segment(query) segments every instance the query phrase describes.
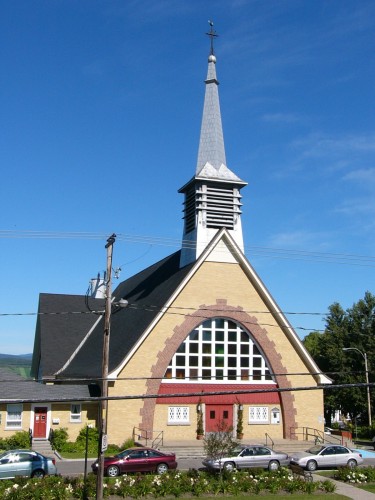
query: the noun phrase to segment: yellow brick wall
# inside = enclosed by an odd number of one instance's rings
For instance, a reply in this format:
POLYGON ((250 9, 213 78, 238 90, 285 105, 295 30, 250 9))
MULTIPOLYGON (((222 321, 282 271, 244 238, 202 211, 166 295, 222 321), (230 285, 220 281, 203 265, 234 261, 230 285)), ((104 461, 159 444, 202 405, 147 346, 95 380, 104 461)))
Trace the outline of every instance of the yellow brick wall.
MULTIPOLYGON (((201 305, 211 306, 216 304, 217 300, 225 299, 228 306, 241 307, 257 320, 264 330, 264 334, 273 343, 282 363, 287 369, 288 373, 307 373, 308 370, 274 317, 266 312, 266 306, 239 265, 226 263, 205 262, 175 300, 172 305, 174 314, 166 313, 153 330, 138 348, 136 353, 119 374, 119 378, 129 378, 129 380, 119 380, 109 391, 111 396, 141 395, 147 392, 145 377, 150 377, 152 366, 157 362, 157 355, 164 347, 173 334, 174 328, 184 322, 184 315, 199 310, 201 305)), ((139 425, 143 403, 141 399, 109 402, 109 416, 108 425, 109 441, 119 444, 132 435, 133 428, 139 425)), ((317 428, 323 431, 323 398, 321 390, 315 391, 293 392, 295 403, 296 420, 299 426, 317 428)), ((195 425, 191 428, 183 426, 167 426, 167 412, 163 405, 156 404, 154 430, 164 430, 166 436, 172 435, 191 438, 195 433, 195 425)), ((286 375, 286 380, 293 386, 304 387, 317 386, 312 375, 286 375)), ((269 425, 266 432, 278 433, 279 426, 269 425)), ((257 433, 263 433, 262 426, 257 426, 257 433)), ((253 437, 251 428, 248 437, 253 437)), ((251 325, 246 326, 251 332, 251 325)))

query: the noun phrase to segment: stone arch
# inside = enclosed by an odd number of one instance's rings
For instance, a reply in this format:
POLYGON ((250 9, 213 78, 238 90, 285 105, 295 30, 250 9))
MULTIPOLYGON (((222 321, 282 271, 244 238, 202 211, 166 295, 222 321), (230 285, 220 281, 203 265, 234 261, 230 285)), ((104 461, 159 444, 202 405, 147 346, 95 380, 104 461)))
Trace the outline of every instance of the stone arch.
MULTIPOLYGON (((280 389, 287 389, 280 392, 281 406, 283 417, 283 433, 285 438, 291 438, 291 429, 298 427, 295 417, 294 397, 291 391, 291 384, 286 377, 288 373, 287 369, 283 364, 274 343, 269 340, 267 330, 260 326, 256 317, 244 312, 242 307, 236 307, 228 305, 226 299, 218 299, 215 305, 201 305, 197 311, 186 316, 182 323, 174 328, 173 332, 157 355, 157 360, 151 371, 151 377, 147 384, 146 395, 153 395, 158 393, 163 376, 171 359, 180 345, 195 327, 207 319, 219 316, 224 316, 244 326, 249 331, 264 353, 269 363, 273 373, 276 373, 275 379, 280 389)), ((141 413, 140 427, 145 430, 152 431, 156 400, 155 398, 146 398, 141 413)))

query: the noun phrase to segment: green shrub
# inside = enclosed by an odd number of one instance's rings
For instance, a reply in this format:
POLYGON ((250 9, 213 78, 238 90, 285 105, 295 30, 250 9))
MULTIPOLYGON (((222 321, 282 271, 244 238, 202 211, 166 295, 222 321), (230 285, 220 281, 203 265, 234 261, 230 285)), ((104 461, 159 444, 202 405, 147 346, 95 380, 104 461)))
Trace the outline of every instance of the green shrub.
POLYGON ((17 431, 16 433, 8 438, 4 439, 5 448, 3 449, 15 449, 19 448, 28 449, 30 448, 30 435, 28 431, 17 431))
POLYGON ((64 448, 68 440, 68 433, 67 428, 60 428, 53 430, 53 432, 51 438, 51 442, 52 448, 60 452, 63 451, 64 448))
POLYGON ((126 450, 124 449, 130 448, 135 446, 135 443, 133 438, 127 438, 120 447, 121 450, 126 450))

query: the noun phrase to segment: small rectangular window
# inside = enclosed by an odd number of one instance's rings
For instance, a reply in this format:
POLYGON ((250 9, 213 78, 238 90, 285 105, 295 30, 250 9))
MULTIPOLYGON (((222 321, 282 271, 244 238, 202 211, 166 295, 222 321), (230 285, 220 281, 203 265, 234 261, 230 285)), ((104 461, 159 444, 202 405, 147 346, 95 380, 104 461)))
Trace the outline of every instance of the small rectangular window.
POLYGON ((77 423, 81 422, 81 404, 77 403, 76 403, 71 404, 70 422, 77 422, 77 423))
POLYGON ((21 429, 22 427, 22 419, 23 405, 21 404, 8 404, 7 407, 6 424, 6 428, 9 429, 21 429))
POLYGON ((249 410, 249 423, 269 423, 269 411, 268 407, 250 407, 249 410))
POLYGON ((188 424, 189 422, 189 407, 183 407, 175 406, 173 407, 168 407, 168 424, 188 424))

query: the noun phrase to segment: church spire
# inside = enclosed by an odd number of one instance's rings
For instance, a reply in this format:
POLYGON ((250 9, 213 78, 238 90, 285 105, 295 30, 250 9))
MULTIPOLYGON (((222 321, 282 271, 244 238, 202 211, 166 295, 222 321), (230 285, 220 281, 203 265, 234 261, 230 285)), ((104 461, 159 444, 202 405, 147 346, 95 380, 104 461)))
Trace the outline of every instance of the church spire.
POLYGON ((213 27, 213 22, 209 20, 210 30, 207 34, 210 38, 210 52, 208 60, 208 68, 207 79, 205 80, 206 88, 202 121, 196 173, 198 176, 205 165, 209 164, 217 170, 223 165, 226 165, 226 159, 221 118, 219 97, 218 88, 219 83, 216 76, 216 58, 214 52, 214 38, 218 36, 213 27))
POLYGON ((178 191, 185 194, 184 209, 184 223, 183 242, 181 254, 181 267, 196 260, 219 230, 226 228, 232 236, 242 251, 244 250, 241 221, 241 201, 240 189, 247 184, 231 171, 226 165, 226 160, 218 90, 219 83, 216 76, 216 57, 214 51, 214 39, 218 36, 213 28, 213 22, 209 20, 210 30, 207 34, 210 38, 210 53, 208 59, 208 71, 205 83, 205 94, 197 163, 195 176, 178 191))

